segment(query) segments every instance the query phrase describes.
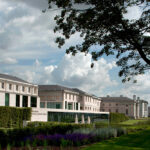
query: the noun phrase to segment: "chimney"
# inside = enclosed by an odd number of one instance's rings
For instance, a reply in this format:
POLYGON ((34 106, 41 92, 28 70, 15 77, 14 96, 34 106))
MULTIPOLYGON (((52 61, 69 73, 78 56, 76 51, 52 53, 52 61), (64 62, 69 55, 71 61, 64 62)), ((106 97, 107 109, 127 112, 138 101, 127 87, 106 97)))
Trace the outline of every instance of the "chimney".
POLYGON ((136 95, 133 95, 133 100, 136 100, 136 95))

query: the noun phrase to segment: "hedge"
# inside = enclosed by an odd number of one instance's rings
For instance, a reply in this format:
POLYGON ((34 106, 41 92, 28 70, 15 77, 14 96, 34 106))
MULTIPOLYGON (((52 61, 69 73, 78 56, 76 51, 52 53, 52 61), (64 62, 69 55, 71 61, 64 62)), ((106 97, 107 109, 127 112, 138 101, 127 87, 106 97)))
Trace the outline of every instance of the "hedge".
POLYGON ((22 127, 23 125, 23 120, 31 120, 31 108, 22 108, 10 107, 0 106, 0 127, 5 128, 11 128, 22 127))
POLYGON ((124 114, 120 113, 110 113, 110 123, 117 123, 122 122, 130 119, 129 118, 129 117, 124 114))
POLYGON ((8 143, 12 145, 15 144, 15 146, 20 146, 19 144, 23 141, 27 140, 25 139, 30 137, 42 134, 46 135, 63 134, 63 135, 69 132, 70 133, 72 133, 74 130, 82 128, 92 128, 92 125, 80 124, 62 123, 41 123, 42 125, 35 127, 33 127, 33 123, 31 126, 31 123, 28 127, 22 128, 16 128, 7 130, 1 129, 0 130, 0 145, 3 147, 7 146, 8 143))

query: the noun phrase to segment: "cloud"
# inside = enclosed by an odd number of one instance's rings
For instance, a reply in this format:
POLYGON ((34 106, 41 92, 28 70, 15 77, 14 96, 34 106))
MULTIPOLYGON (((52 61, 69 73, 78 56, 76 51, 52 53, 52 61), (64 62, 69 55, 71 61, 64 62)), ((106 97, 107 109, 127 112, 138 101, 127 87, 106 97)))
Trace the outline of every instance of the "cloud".
POLYGON ((141 97, 139 98, 146 100, 150 103, 150 91, 149 93, 150 85, 150 71, 147 72, 143 75, 139 75, 134 78, 137 80, 137 83, 128 82, 124 84, 119 84, 122 86, 118 89, 120 90, 115 90, 110 93, 110 95, 116 96, 117 94, 117 97, 119 92, 119 95, 123 95, 131 98, 134 96, 132 95, 137 95, 137 97, 141 97))
POLYGON ((13 58, 7 57, 9 58, 3 58, 0 60, 0 64, 17 64, 17 60, 13 58))
POLYGON ((92 93, 99 95, 106 87, 116 86, 117 84, 117 82, 113 80, 111 80, 109 73, 109 71, 115 67, 116 67, 115 62, 109 63, 108 63, 102 58, 96 62, 94 68, 92 68, 90 67, 91 61, 91 56, 89 53, 86 57, 84 53, 80 53, 75 56, 75 57, 71 55, 65 55, 59 65, 55 66, 52 65, 44 67, 44 72, 41 77, 40 80, 40 84, 58 84, 67 86, 71 87, 75 87, 86 91, 92 93))

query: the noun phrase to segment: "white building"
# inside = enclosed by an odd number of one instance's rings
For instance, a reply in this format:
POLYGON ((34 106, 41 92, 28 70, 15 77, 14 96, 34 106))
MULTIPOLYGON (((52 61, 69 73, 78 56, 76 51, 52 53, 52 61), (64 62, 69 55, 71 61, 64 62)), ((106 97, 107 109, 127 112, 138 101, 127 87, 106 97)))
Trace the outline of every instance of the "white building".
POLYGON ((60 86, 54 86, 48 85, 50 86, 42 85, 44 86, 39 86, 40 92, 39 91, 40 98, 38 95, 38 85, 35 85, 27 82, 17 77, 3 74, 0 74, 0 106, 22 107, 32 107, 31 121, 69 121, 78 123, 79 122, 85 123, 86 122, 90 123, 92 121, 99 119, 108 119, 109 112, 100 112, 100 99, 95 96, 89 94, 82 91, 78 89, 73 89, 60 86), (41 101, 40 99, 41 96, 41 101))
POLYGON ((27 82, 19 78, 13 76, 2 74, 0 74, 0 106, 5 106, 22 107, 38 107, 39 105, 40 100, 38 96, 38 86, 27 82))

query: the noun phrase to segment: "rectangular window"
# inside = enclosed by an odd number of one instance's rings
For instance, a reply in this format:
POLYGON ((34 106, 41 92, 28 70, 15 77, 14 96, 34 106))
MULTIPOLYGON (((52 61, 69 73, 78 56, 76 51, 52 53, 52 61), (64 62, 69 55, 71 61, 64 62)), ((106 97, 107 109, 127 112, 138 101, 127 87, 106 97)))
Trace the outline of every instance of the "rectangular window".
POLYGON ((12 88, 12 84, 9 84, 9 90, 13 89, 12 88))
POLYGON ((45 108, 45 102, 40 102, 40 108, 45 108))
POLYGON ((4 85, 3 81, 1 85, 2 89, 4 89, 4 85))
POLYGON ((31 107, 37 107, 37 98, 35 97, 31 97, 31 107))
POLYGON ((72 110, 72 104, 70 103, 68 103, 68 109, 71 110, 72 110))
POLYGON ((116 113, 118 113, 118 109, 116 109, 116 113))
POLYGON ((18 91, 18 85, 16 85, 16 91, 18 91))
POLYGON ((18 95, 16 95, 16 107, 20 107, 20 96, 18 95))
POLYGON ((9 93, 5 93, 5 106, 9 106, 9 93))
POLYGON ((28 88, 28 92, 29 94, 31 90, 29 86, 28 88))
POLYGON ((76 103, 76 110, 78 110, 78 103, 76 103))
POLYGON ((65 109, 67 109, 67 101, 65 101, 65 109))
POLYGON ((23 107, 28 107, 28 97, 27 96, 23 96, 23 107))
POLYGON ((63 104, 56 102, 47 102, 47 108, 57 109, 61 109, 61 105, 63 104))
POLYGON ((126 109, 126 115, 128 115, 128 109, 126 109))
POLYGON ((25 87, 23 85, 22 89, 23 93, 25 91, 25 87))

